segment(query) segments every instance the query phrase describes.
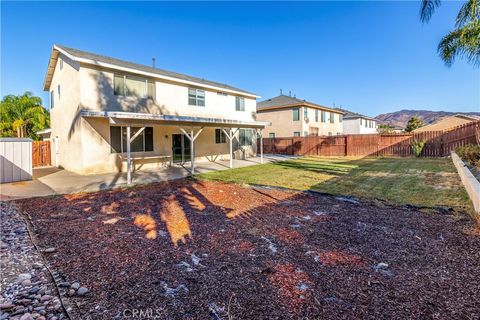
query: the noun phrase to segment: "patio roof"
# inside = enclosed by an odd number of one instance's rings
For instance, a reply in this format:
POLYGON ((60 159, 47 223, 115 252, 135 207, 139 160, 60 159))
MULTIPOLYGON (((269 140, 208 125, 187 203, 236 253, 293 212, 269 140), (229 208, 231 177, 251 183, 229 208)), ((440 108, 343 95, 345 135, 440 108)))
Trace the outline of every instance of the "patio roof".
POLYGON ((102 118, 108 118, 111 124, 148 125, 146 124, 154 125, 165 124, 165 125, 188 126, 213 127, 244 128, 249 128, 262 129, 272 124, 270 122, 256 121, 246 121, 231 119, 185 116, 173 115, 151 114, 145 113, 121 112, 113 111, 99 111, 81 110, 79 114, 83 117, 102 118))

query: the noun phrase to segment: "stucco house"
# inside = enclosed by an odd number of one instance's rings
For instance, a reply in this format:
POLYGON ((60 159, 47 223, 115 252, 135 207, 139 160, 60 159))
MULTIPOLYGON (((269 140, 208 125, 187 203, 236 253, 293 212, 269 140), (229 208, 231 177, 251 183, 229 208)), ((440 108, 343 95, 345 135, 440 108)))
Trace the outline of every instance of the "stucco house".
POLYGON ((256 154, 256 137, 268 123, 255 120, 257 95, 225 84, 121 60, 58 45, 54 45, 52 50, 44 83, 44 89, 50 93, 52 156, 55 165, 80 174, 127 171, 130 179, 132 166, 157 167, 189 162, 193 172, 195 160, 208 161, 248 157, 256 154))
POLYGON ((268 126, 264 131, 264 137, 279 137, 302 136, 316 135, 320 136, 327 135, 339 135, 343 134, 343 128, 342 124, 344 112, 293 97, 281 94, 281 95, 257 103, 257 120, 271 122, 271 126, 268 126))
POLYGON ((458 126, 469 123, 473 121, 477 121, 480 120, 479 116, 472 115, 456 114, 456 115, 444 117, 432 123, 419 128, 414 130, 415 133, 420 132, 431 131, 450 130, 458 126))
POLYGON ((343 130, 344 134, 373 134, 378 133, 377 129, 378 127, 378 123, 376 119, 357 113, 353 112, 343 109, 338 109, 345 112, 343 119, 343 130))

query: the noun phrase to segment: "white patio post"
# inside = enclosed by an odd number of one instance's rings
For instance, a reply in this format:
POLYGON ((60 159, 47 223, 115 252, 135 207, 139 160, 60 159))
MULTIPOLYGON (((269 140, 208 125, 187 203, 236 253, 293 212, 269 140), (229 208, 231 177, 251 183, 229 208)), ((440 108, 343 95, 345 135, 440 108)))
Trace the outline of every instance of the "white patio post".
POLYGON ((131 177, 131 142, 130 138, 131 134, 131 127, 129 126, 127 126, 127 168, 127 184, 130 185, 132 180, 131 177))
POLYGON ((261 164, 263 164, 263 144, 262 129, 259 129, 260 135, 260 150, 261 160, 261 164))
POLYGON ((203 127, 199 129, 199 130, 195 135, 194 132, 193 127, 191 128, 190 133, 187 133, 183 128, 179 127, 181 131, 185 134, 190 141, 190 145, 191 161, 191 173, 193 176, 195 168, 194 167, 194 157, 195 159, 194 143, 196 139, 202 131, 203 129, 203 127))
POLYGON ((233 132, 232 128, 230 128, 228 134, 226 130, 222 128, 222 130, 229 140, 230 159, 230 168, 233 168, 233 139, 236 133, 237 130, 238 132, 238 128, 233 132))

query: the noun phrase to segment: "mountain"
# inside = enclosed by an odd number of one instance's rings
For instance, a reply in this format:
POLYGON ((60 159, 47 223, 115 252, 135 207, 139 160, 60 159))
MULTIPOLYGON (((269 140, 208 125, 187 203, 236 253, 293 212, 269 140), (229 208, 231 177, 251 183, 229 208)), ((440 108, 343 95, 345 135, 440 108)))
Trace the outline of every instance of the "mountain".
POLYGON ((417 110, 402 110, 396 112, 381 114, 375 117, 382 124, 390 124, 390 125, 404 128, 411 117, 416 115, 426 124, 431 123, 441 118, 458 114, 473 115, 480 116, 480 112, 451 112, 439 111, 417 110))

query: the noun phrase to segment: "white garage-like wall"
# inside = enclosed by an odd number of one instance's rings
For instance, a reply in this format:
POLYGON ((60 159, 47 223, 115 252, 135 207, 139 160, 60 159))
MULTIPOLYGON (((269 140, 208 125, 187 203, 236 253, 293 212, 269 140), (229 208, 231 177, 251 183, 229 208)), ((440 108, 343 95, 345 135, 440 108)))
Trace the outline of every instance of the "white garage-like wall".
POLYGON ((6 183, 19 181, 32 180, 32 140, 25 138, 0 138, 0 183, 6 183))

